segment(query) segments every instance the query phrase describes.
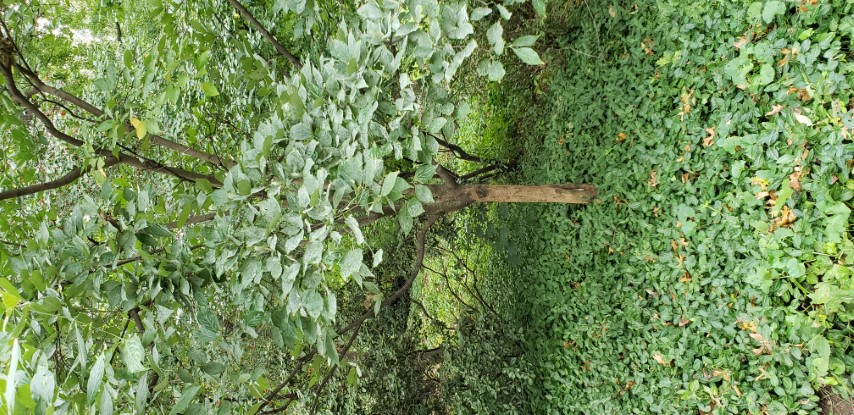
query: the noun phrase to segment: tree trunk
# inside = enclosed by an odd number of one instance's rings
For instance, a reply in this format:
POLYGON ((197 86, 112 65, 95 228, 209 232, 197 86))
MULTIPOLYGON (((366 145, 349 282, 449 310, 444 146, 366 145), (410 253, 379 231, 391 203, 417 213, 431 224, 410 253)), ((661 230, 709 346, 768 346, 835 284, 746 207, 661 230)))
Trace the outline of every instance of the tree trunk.
POLYGON ((442 214, 452 212, 463 208, 473 203, 493 202, 504 203, 549 203, 572 204, 586 204, 593 200, 597 193, 596 187, 588 184, 531 185, 498 185, 477 184, 473 185, 434 185, 430 186, 436 202, 424 207, 432 214, 442 214))

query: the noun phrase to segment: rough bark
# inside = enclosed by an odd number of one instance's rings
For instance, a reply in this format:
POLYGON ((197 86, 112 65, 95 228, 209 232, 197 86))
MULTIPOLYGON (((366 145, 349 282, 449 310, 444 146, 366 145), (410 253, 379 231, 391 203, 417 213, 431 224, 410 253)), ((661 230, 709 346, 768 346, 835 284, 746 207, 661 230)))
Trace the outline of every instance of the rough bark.
POLYGON ((463 208, 473 203, 497 202, 502 203, 547 203, 570 204, 586 204, 593 200, 597 193, 595 186, 584 184, 534 185, 489 185, 485 184, 461 185, 430 185, 436 203, 424 207, 429 213, 440 214, 452 212, 463 208))

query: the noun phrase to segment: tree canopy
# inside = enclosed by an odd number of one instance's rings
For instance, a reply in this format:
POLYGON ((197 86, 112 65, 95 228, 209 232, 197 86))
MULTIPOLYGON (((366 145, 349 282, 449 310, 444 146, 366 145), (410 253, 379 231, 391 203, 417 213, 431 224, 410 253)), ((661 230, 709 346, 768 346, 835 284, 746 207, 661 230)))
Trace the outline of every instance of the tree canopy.
MULTIPOLYGON (((438 217, 476 202, 536 202, 587 203, 596 192, 590 185, 504 186, 466 183, 481 172, 461 176, 436 163, 439 147, 473 158, 449 141, 469 107, 454 97, 454 78, 462 66, 470 65, 488 81, 501 81, 508 59, 539 66, 535 34, 505 40, 502 26, 524 1, 478 2, 275 0, 29 1, 4 1, 0 42, 2 175, 0 179, 0 291, 4 320, 0 343, 2 405, 8 413, 144 412, 149 413, 264 413, 294 406, 310 413, 323 409, 319 393, 337 371, 346 371, 354 385, 361 371, 346 355, 365 321, 406 294, 423 260, 427 230, 438 217), (363 235, 363 227, 383 217, 394 217, 403 231, 415 235, 416 253, 412 270, 395 292, 384 292, 373 279, 384 254, 363 235), (370 300, 353 321, 339 319, 340 293, 355 286, 370 300)), ((544 14, 544 1, 534 0, 527 7, 544 14)))

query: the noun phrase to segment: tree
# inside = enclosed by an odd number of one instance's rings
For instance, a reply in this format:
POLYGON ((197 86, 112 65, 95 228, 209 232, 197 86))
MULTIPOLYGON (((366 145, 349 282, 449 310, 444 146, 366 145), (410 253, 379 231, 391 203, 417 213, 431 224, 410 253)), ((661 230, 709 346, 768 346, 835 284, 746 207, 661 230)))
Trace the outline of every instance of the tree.
POLYGON ((500 81, 507 47, 526 64, 542 64, 533 48, 537 36, 522 36, 506 46, 501 23, 512 15, 502 3, 477 7, 433 0, 344 2, 292 1, 150 1, 130 4, 78 1, 65 3, 17 2, 5 6, 0 35, 0 73, 3 77, 4 178, 0 179, 0 214, 4 219, 0 261, 4 322, 1 358, 5 368, 3 404, 9 413, 64 411, 206 413, 218 410, 257 413, 286 410, 292 404, 311 412, 319 410, 319 394, 341 367, 349 367, 351 380, 359 371, 347 355, 364 322, 383 308, 405 297, 422 264, 428 228, 437 218, 478 202, 588 203, 596 194, 593 186, 575 184, 524 186, 471 183, 497 164, 460 176, 438 164, 435 157, 441 145, 470 160, 478 159, 451 143, 457 121, 467 110, 455 100, 451 81, 469 56, 481 56, 476 70, 491 81, 500 81), (372 268, 382 261, 382 251, 372 249, 361 229, 385 217, 395 217, 405 233, 415 228, 416 262, 401 287, 389 294, 372 282, 372 268), (356 284, 372 304, 353 320, 340 321, 337 311, 341 289, 356 284), (88 40, 68 41, 82 21, 92 29, 88 40), (484 28, 488 48, 479 52, 475 25, 484 28), (63 48, 59 63, 53 52, 63 48))

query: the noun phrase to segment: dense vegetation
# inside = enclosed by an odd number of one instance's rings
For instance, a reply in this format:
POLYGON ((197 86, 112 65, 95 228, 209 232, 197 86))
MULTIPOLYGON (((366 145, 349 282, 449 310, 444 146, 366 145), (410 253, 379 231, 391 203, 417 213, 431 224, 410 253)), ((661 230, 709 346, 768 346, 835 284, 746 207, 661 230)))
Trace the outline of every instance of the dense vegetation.
POLYGON ((569 413, 817 413, 854 395, 854 244, 851 240, 854 154, 854 6, 845 0, 492 2, 373 1, 339 2, 303 1, 93 2, 78 0, 65 7, 35 2, 6 5, 4 54, 3 174, 0 180, 0 291, 4 316, 0 348, 2 407, 8 413, 144 412, 161 413, 564 414, 569 413), (454 204, 462 189, 483 184, 556 184, 595 183, 599 194, 588 204, 454 204), (41 81, 94 104, 100 115, 46 88, 28 95, 41 81), (62 146, 37 111, 84 144, 62 146), (77 176, 53 190, 41 185, 66 173, 77 176), (35 113, 14 96, 15 87, 36 105, 35 113), (79 28, 89 28, 97 41, 81 41, 79 28))
MULTIPOLYGON (((525 138, 520 180, 534 182, 593 182, 600 188, 596 202, 580 209, 546 205, 535 209, 513 207, 496 222, 515 230, 509 252, 520 265, 491 274, 514 282, 513 291, 529 314, 518 321, 535 365, 532 407, 522 413, 816 413, 820 395, 832 389, 849 400, 854 382, 854 279, 852 275, 851 209, 854 112, 854 53, 854 5, 844 1, 800 2, 660 1, 623 3, 581 2, 553 12, 543 26, 547 68, 533 73, 529 91, 500 93, 495 108, 536 105, 533 110, 512 117, 508 124, 521 126, 525 138)), ((507 124, 506 113, 499 113, 498 122, 507 124)))

